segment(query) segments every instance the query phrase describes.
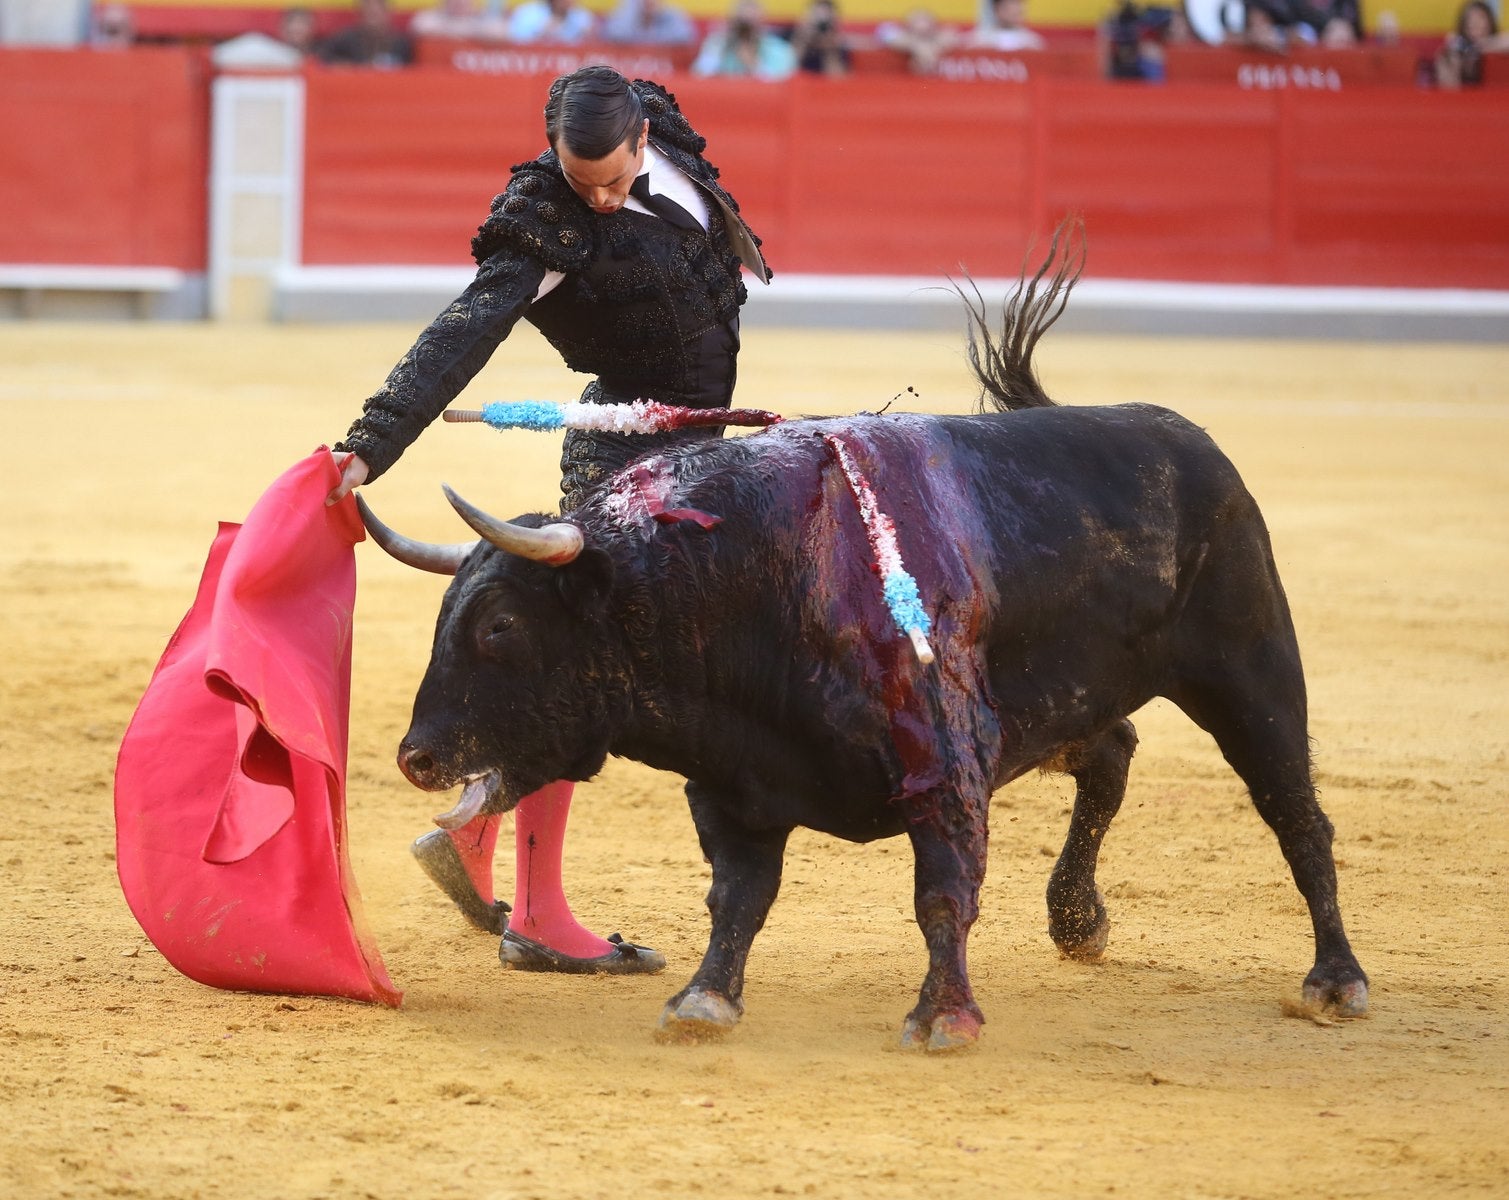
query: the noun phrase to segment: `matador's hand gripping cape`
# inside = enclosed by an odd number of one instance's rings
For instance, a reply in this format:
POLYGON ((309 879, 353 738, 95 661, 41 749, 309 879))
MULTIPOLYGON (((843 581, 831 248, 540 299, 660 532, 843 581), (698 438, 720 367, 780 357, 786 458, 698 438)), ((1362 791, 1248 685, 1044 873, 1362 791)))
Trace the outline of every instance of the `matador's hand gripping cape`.
POLYGON ((220 524, 192 607, 171 639, 125 735, 118 758, 115 791, 118 872, 125 897, 146 934, 174 967, 197 981, 222 988, 338 996, 397 1005, 400 1001, 366 925, 345 847, 345 784, 355 572, 353 545, 365 536, 353 499, 328 508, 323 499, 340 477, 331 453, 322 447, 271 484, 242 525, 220 524))

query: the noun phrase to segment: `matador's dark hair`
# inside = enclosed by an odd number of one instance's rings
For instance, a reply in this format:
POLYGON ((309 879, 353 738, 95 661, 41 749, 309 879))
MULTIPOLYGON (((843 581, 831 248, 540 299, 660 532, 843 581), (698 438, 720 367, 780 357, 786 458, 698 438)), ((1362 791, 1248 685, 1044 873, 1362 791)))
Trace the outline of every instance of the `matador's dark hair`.
POLYGON ((629 149, 636 151, 645 114, 639 97, 622 74, 608 66, 598 64, 583 67, 554 81, 550 88, 545 109, 546 134, 551 146, 559 151, 562 145, 574 155, 587 160, 603 159, 632 138, 629 149))

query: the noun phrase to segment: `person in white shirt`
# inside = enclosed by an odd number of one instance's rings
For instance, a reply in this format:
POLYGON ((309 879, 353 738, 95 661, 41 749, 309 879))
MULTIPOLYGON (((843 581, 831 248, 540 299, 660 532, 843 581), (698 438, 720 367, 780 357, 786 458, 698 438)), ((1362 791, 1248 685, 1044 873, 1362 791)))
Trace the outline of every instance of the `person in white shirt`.
POLYGON ((688 45, 696 39, 696 25, 687 13, 664 0, 621 0, 601 27, 601 34, 605 41, 623 44, 656 45, 688 45))
POLYGON ((518 43, 542 43, 573 44, 590 40, 596 32, 597 18, 590 10, 572 0, 526 0, 511 13, 508 22, 508 40, 518 43))
POLYGON ((412 19, 409 28, 413 36, 473 40, 502 40, 508 36, 508 22, 500 13, 490 10, 484 11, 476 0, 442 0, 435 7, 417 12, 412 19))
POLYGON ((1031 51, 1044 49, 1045 41, 1041 35, 1026 26, 1026 0, 995 0, 970 38, 971 44, 977 48, 1004 51, 1031 51))

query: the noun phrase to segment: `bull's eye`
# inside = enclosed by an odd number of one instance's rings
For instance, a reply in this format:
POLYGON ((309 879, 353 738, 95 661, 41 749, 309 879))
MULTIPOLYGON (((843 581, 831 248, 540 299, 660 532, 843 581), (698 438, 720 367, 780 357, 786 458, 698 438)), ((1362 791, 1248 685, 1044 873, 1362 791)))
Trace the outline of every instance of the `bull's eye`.
POLYGON ((477 626, 476 635, 480 650, 485 654, 496 656, 506 653, 509 646, 514 643, 517 624, 516 616, 506 612, 494 612, 487 615, 477 626))

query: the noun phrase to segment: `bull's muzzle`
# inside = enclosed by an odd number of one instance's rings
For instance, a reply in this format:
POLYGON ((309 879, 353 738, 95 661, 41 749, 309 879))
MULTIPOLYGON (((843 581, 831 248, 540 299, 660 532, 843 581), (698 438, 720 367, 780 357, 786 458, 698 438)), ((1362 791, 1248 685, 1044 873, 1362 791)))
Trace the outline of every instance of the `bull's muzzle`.
MULTIPOLYGON (((453 808, 434 817, 435 824, 446 830, 460 829, 486 810, 497 811, 498 797, 501 790, 501 774, 496 769, 464 777, 462 794, 453 808)), ((415 786, 428 791, 444 790, 453 784, 454 778, 440 768, 428 752, 405 741, 400 747, 397 761, 401 771, 415 786)))

